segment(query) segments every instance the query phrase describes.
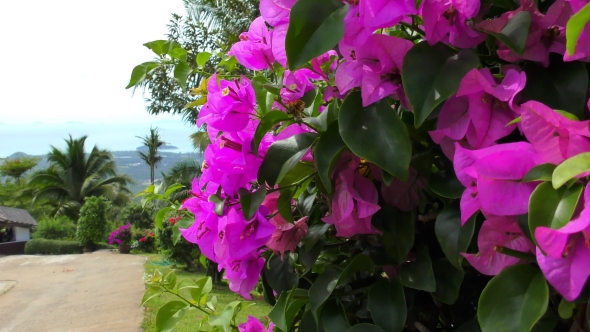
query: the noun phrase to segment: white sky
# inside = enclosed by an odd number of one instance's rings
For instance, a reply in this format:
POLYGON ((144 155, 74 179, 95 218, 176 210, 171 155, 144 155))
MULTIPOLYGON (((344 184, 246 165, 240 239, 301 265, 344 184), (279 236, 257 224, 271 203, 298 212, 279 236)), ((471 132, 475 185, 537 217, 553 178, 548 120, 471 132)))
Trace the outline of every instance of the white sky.
POLYGON ((167 31, 166 26, 173 12, 182 15, 186 14, 181 0, 102 0, 98 1, 78 0, 0 0, 0 97, 0 123, 29 123, 33 122, 62 123, 70 121, 91 123, 96 122, 120 122, 150 123, 157 120, 174 119, 181 121, 180 116, 149 116, 145 110, 141 90, 132 97, 132 90, 125 90, 134 66, 152 59, 152 52, 142 45, 146 42, 164 38, 167 31))

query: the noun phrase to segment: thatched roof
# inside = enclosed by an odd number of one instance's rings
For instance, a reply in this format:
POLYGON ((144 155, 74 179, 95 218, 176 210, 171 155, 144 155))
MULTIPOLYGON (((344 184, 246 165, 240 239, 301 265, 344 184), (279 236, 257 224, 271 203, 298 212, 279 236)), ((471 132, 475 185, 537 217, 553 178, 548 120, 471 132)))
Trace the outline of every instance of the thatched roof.
POLYGON ((38 225, 34 218, 30 215, 28 211, 22 209, 0 206, 0 225, 14 226, 27 227, 32 227, 38 225))

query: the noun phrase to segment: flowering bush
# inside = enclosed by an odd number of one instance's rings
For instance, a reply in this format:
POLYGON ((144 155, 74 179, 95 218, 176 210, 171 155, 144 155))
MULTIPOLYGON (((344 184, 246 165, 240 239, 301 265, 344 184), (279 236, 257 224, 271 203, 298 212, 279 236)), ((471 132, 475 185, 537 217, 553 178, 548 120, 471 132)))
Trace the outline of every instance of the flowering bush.
MULTIPOLYGON (((248 300, 261 275, 266 299, 275 306, 269 316, 279 331, 491 331, 588 330, 590 277, 590 125, 588 105, 590 46, 590 6, 587 0, 522 1, 431 0, 351 0, 261 0, 259 17, 228 52, 254 75, 215 74, 191 92, 201 98, 190 106, 201 105, 197 124, 207 131, 211 142, 204 154, 203 175, 193 183, 192 197, 181 205, 195 216, 194 224, 179 230, 187 241, 197 244, 206 257, 218 263, 233 290, 248 300)), ((180 74, 186 66, 173 50, 156 54, 175 63, 180 74)))
POLYGON ((154 252, 156 249, 156 234, 153 230, 149 230, 149 229, 138 232, 133 236, 135 240, 132 246, 133 249, 137 249, 146 252, 154 252))
POLYGON ((110 237, 109 235, 108 243, 112 245, 129 245, 131 244, 132 236, 131 225, 132 224, 128 223, 125 225, 121 226, 115 230, 111 232, 110 237))

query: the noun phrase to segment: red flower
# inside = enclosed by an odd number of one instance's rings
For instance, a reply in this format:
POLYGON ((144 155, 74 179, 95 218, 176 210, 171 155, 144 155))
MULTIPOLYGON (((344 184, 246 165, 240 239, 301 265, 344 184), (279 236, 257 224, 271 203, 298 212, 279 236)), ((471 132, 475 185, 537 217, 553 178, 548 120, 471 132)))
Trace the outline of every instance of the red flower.
POLYGON ((144 241, 145 243, 146 239, 147 238, 143 237, 139 239, 139 242, 143 243, 144 241))

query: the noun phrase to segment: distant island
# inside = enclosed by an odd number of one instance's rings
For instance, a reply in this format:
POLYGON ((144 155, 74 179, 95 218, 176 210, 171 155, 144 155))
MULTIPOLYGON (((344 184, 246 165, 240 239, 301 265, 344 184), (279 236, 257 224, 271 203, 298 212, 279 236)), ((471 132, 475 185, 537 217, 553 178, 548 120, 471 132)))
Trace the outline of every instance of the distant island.
MULTIPOLYGON (((164 145, 159 148, 159 150, 175 150, 179 149, 175 146, 171 145, 164 145)), ((141 146, 135 149, 138 151, 143 152, 144 152, 148 150, 148 147, 144 145, 145 146, 141 146)))

